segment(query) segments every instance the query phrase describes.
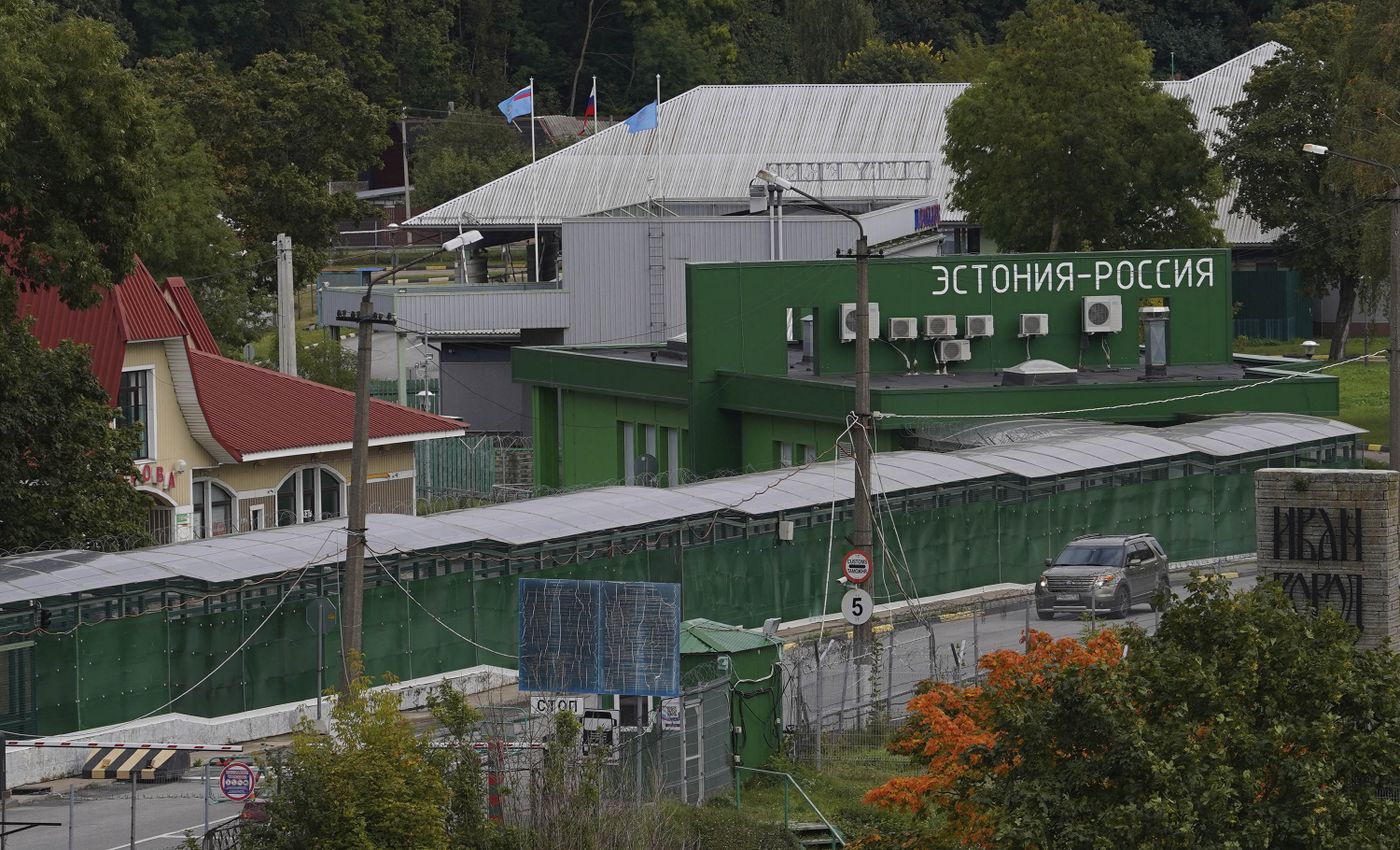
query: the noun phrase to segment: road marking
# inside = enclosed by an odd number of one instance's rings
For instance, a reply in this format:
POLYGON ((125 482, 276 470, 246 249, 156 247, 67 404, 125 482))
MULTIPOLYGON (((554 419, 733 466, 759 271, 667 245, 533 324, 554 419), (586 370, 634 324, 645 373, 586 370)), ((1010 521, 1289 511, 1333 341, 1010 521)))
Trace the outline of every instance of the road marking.
MULTIPOLYGON (((162 834, 136 840, 135 844, 141 844, 152 841, 170 838, 183 838, 186 832, 192 832, 203 827, 204 823, 202 821, 187 827, 181 828, 162 834)), ((218 819, 211 819, 210 824, 211 828, 225 822, 236 819, 239 815, 235 814, 218 819)), ((107 850, 120 850, 134 846, 128 841, 107 850)))

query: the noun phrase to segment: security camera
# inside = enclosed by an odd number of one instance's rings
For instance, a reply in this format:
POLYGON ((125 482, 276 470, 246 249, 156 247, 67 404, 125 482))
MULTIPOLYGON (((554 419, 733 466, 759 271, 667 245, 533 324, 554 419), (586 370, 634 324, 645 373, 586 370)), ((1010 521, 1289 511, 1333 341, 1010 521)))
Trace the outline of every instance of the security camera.
POLYGON ((843 575, 836 578, 837 582, 844 586, 850 584, 849 579, 843 575))

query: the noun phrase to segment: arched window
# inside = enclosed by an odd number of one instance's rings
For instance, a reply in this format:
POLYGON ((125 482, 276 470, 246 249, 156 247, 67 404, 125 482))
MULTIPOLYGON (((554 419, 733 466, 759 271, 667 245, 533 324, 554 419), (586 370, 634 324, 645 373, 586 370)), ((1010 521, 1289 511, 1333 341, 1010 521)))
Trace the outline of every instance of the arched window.
POLYGON ((237 531, 237 523, 236 498, 232 492, 221 484, 210 479, 196 479, 192 481, 193 494, 192 498, 194 534, 197 539, 222 535, 237 531))
POLYGON ((341 516, 343 511, 342 480, 330 467, 317 466, 303 468, 295 471, 284 480, 277 490, 277 525, 281 526, 332 518, 341 516))

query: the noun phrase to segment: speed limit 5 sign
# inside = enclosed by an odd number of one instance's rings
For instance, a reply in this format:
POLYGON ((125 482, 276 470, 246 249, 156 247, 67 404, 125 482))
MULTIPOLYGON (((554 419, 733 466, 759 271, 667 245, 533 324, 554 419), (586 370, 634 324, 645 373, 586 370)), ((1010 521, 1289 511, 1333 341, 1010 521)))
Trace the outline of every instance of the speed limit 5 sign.
POLYGON ((860 588, 853 588, 845 593, 842 599, 842 613, 845 620, 852 625, 859 626, 869 621, 873 612, 873 598, 869 592, 860 588))
POLYGON ((853 550, 845 554, 842 564, 843 572, 847 580, 855 584, 861 584, 869 578, 871 573, 871 561, 867 554, 859 550, 853 550))

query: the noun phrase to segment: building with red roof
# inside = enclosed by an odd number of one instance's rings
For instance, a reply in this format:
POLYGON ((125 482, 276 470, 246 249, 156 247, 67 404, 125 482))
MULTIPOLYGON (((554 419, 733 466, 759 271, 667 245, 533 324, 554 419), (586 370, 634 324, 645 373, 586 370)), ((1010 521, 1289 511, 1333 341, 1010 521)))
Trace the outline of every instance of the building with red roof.
MULTIPOLYGON (((112 399, 119 425, 143 427, 135 486, 151 498, 151 531, 158 542, 206 537, 246 530, 331 519, 345 514, 354 413, 353 393, 223 357, 183 279, 174 277, 158 283, 138 258, 134 270, 90 309, 73 310, 50 288, 19 292, 18 314, 33 318, 32 331, 46 347, 69 339, 89 347, 94 372, 112 399)), ((415 443, 464 435, 463 423, 375 399, 371 404, 368 511, 383 513, 415 512, 415 443)))

